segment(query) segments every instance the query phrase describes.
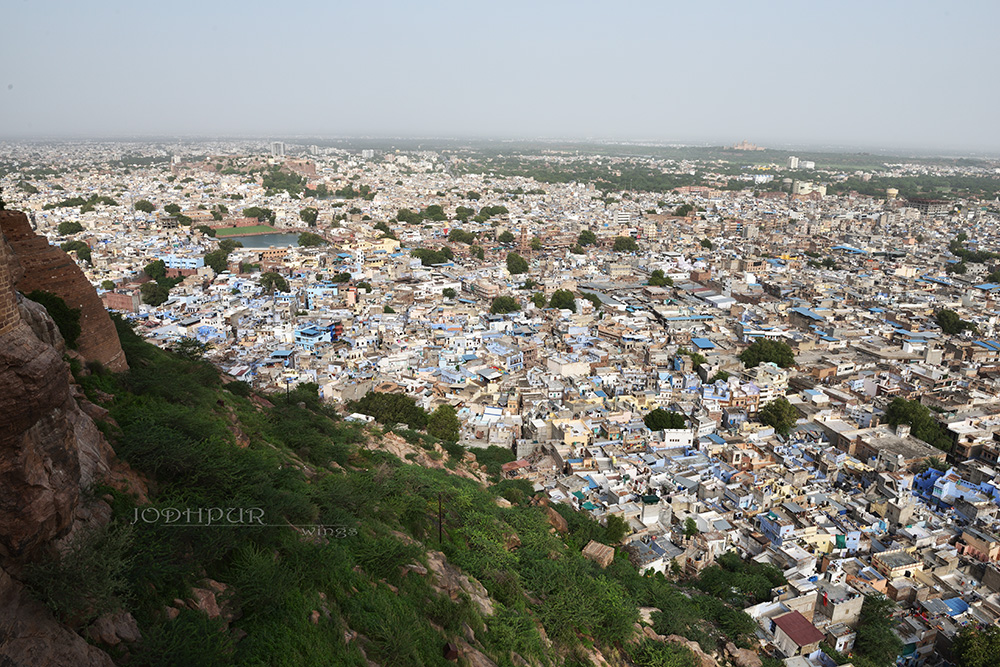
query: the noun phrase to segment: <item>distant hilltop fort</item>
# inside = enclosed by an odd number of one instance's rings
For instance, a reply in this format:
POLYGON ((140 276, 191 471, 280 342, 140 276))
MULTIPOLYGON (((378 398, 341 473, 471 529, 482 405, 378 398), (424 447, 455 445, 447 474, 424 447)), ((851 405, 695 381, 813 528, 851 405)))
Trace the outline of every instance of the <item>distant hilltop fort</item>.
POLYGON ((732 146, 733 150, 750 151, 762 151, 766 149, 764 147, 760 147, 756 145, 745 140, 744 140, 732 146))

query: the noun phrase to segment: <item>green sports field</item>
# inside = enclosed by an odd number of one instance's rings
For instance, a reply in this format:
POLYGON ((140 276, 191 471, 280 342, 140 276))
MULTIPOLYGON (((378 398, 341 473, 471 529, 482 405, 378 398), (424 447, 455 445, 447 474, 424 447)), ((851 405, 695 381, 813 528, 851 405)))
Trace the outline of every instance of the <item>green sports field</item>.
POLYGON ((255 225, 255 226, 224 228, 217 229, 216 232, 217 237, 233 236, 244 235, 254 233, 277 233, 276 229, 268 225, 255 225))

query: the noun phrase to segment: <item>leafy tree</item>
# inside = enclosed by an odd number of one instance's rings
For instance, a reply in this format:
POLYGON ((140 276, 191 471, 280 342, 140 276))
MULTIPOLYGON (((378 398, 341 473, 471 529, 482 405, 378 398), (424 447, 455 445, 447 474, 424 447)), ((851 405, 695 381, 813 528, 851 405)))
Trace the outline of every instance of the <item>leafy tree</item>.
POLYGON ((77 341, 82 330, 80 323, 81 310, 69 307, 64 299, 52 293, 40 290, 34 290, 26 295, 27 298, 44 306, 49 315, 57 326, 67 346, 71 349, 77 349, 77 341))
POLYGON ((880 595, 866 595, 863 603, 859 620, 856 630, 857 634, 854 648, 855 654, 859 659, 854 660, 855 664, 867 667, 893 667, 899 654, 903 648, 902 642, 893 631, 895 603, 889 599, 880 595))
POLYGON ((602 302, 600 298, 596 294, 588 293, 584 293, 581 297, 591 302, 593 306, 595 311, 599 311, 602 306, 602 302))
POLYGON ((388 305, 387 305, 383 307, 383 314, 394 314, 396 313, 395 309, 388 305))
POLYGON ((356 401, 350 401, 345 405, 349 411, 372 416, 379 422, 383 424, 406 424, 413 429, 424 429, 428 422, 427 412, 418 406, 413 398, 402 394, 398 394, 375 392, 368 392, 365 396, 356 401))
POLYGON ((431 266, 448 263, 453 257, 453 253, 448 248, 443 248, 439 251, 435 251, 427 248, 417 248, 411 251, 411 256, 419 258, 423 266, 431 266))
POLYGON ((330 282, 341 283, 345 283, 350 281, 352 277, 351 273, 347 272, 339 272, 335 274, 330 278, 330 282))
POLYGON ((795 364, 794 355, 789 345, 783 342, 765 339, 758 339, 747 349, 740 353, 739 358, 746 368, 753 368, 764 362, 772 362, 783 368, 789 368, 795 364))
POLYGON ((948 466, 944 459, 940 457, 930 457, 924 460, 918 465, 917 470, 918 473, 923 473, 930 469, 934 469, 943 472, 947 471, 948 466))
POLYGON ((115 287, 115 283, 110 280, 103 280, 101 284, 102 289, 107 290, 113 290, 115 287))
POLYGON ((701 239, 700 243, 701 247, 705 248, 709 250, 713 249, 713 245, 711 241, 707 238, 703 238, 705 239, 701 239))
POLYGON ((218 274, 226 271, 228 267, 227 258, 229 253, 220 249, 218 250, 207 253, 204 257, 204 263, 211 268, 218 274))
POLYGON ((372 290, 372 285, 365 281, 359 281, 356 285, 357 289, 364 289, 369 294, 372 290))
POLYGON ((572 292, 568 290, 556 290, 552 295, 549 302, 549 307, 562 310, 569 310, 574 313, 576 312, 576 307, 575 298, 572 292))
POLYGON ((932 416, 929 409, 917 400, 907 400, 901 397, 895 397, 885 412, 886 423, 894 427, 900 424, 908 424, 911 428, 911 435, 943 451, 950 451, 952 447, 952 440, 932 416))
POLYGON ((452 288, 444 288, 442 291, 442 297, 452 299, 458 296, 456 290, 452 288))
POLYGON ((89 263, 92 257, 90 247, 85 243, 81 241, 68 241, 60 244, 61 249, 67 252, 76 252, 78 258, 89 263))
POLYGON ((531 301, 536 307, 541 308, 545 308, 547 304, 547 300, 545 296, 542 292, 535 292, 531 297, 531 301))
POLYGON ((156 281, 151 281, 143 284, 140 288, 140 292, 143 302, 154 307, 161 305, 169 299, 169 290, 156 281))
POLYGON ((718 381, 727 381, 731 377, 730 373, 724 370, 719 370, 713 377, 709 379, 709 383, 713 384, 718 381))
POLYGON ((773 427, 777 433, 786 436, 795 424, 798 418, 798 414, 796 410, 786 398, 782 396, 766 404, 757 414, 757 419, 763 424, 773 427))
POLYGON ((209 344, 201 342, 195 338, 189 337, 182 337, 173 347, 174 352, 184 358, 192 361, 196 361, 202 359, 209 348, 209 344))
POLYGON ((691 517, 686 517, 684 525, 684 535, 687 537, 694 537, 700 533, 695 520, 691 517))
POLYGON ((60 222, 57 228, 58 233, 63 236, 72 235, 83 231, 83 227, 79 222, 73 221, 60 222))
POLYGON ((665 410, 661 408, 656 408, 645 415, 643 419, 645 425, 652 431, 659 431, 669 429, 681 429, 685 428, 686 419, 682 414, 665 410))
POLYGON ((505 215, 509 213, 508 209, 500 204, 495 206, 485 206, 480 209, 479 216, 485 219, 498 215, 505 215))
POLYGON ((262 185, 268 192, 272 193, 282 190, 287 191, 291 196, 296 196, 301 192, 305 185, 306 181, 305 177, 290 171, 287 171, 278 166, 275 166, 263 174, 262 181, 262 185))
POLYGON ((664 275, 663 270, 657 269, 651 272, 650 277, 648 281, 648 285, 653 286, 673 286, 673 280, 669 277, 664 275))
POLYGON ((423 216, 418 212, 414 212, 407 208, 403 208, 398 211, 396 219, 400 222, 404 222, 410 224, 418 224, 422 222, 423 216))
POLYGON ((504 314, 519 311, 520 306, 515 298, 508 296, 502 295, 495 297, 492 301, 490 311, 491 314, 504 314))
POLYGON ((618 544, 629 534, 630 530, 626 521, 617 515, 612 514, 608 514, 605 527, 605 538, 608 543, 613 544, 618 544))
POLYGON ((959 334, 966 330, 976 330, 975 325, 970 322, 962 320, 956 312, 948 309, 941 309, 935 313, 935 320, 944 333, 954 335, 959 334))
POLYGON ((592 230, 586 229, 581 231, 578 237, 577 245, 582 247, 584 246, 597 245, 597 238, 595 233, 592 230))
POLYGON ((465 231, 459 228, 454 228, 449 231, 448 240, 452 242, 458 242, 465 243, 470 245, 474 243, 476 239, 476 234, 465 231))
POLYGON ((506 263, 508 272, 513 275, 527 273, 529 268, 527 261, 517 253, 511 252, 507 254, 506 263))
POLYGON ((693 205, 687 204, 681 204, 678 208, 674 210, 673 215, 679 217, 685 217, 689 215, 694 209, 693 205))
POLYGON ((213 238, 217 236, 217 231, 205 225, 198 225, 195 229, 203 234, 213 238))
POLYGON ((542 240, 537 237, 533 237, 530 243, 530 246, 533 251, 538 251, 542 249, 542 240))
POLYGON ((285 278, 276 272, 270 271, 261 274, 259 279, 261 288, 266 291, 272 293, 277 290, 286 293, 291 290, 285 278))
POLYGON ((504 230, 498 237, 497 240, 499 243, 506 244, 513 243, 515 239, 514 235, 508 230, 504 230))
POLYGON ((457 219, 464 221, 475 214, 475 211, 471 208, 463 206, 457 206, 456 209, 455 215, 457 219))
POLYGON ((178 204, 174 203, 169 203, 164 206, 164 211, 172 215, 175 215, 181 212, 181 208, 178 204))
POLYGON ((276 216, 275 212, 270 209, 256 206, 253 206, 243 209, 242 215, 247 218, 255 218, 260 222, 264 222, 265 220, 272 222, 275 220, 276 216))
POLYGON ((574 254, 581 255, 586 254, 586 250, 578 244, 570 248, 570 252, 574 254))
POLYGON ((298 245, 301 247, 315 247, 325 245, 328 243, 319 235, 308 232, 302 232, 298 238, 298 245))
POLYGON ((438 205, 427 206, 424 212, 424 217, 433 221, 443 221, 447 220, 447 216, 444 212, 442 206, 438 205))
POLYGON ((153 212, 156 206, 149 201, 144 199, 137 201, 134 205, 134 210, 146 213, 148 214, 153 212))
POLYGON ((466 198, 472 200, 479 200, 481 197, 480 193, 473 191, 468 191, 466 194, 466 198))
POLYGON ((640 249, 634 238, 627 236, 620 236, 615 238, 613 249, 616 252, 636 252, 640 249))
POLYGON ((318 217, 318 210, 313 207, 307 207, 300 210, 299 215, 301 220, 311 227, 316 225, 318 217))
POLYGON ((959 633, 953 645, 953 653, 959 667, 993 667, 1000 655, 1000 628, 993 626, 980 630, 976 625, 970 625, 963 628, 959 633))
POLYGON ((442 404, 432 412, 428 419, 427 430, 430 435, 445 441, 455 442, 459 440, 460 432, 460 423, 455 410, 450 404, 442 404))
POLYGON ((146 265, 142 271, 150 278, 154 280, 159 281, 166 277, 166 271, 165 262, 162 260, 154 260, 146 265))
POLYGON ((485 253, 483 248, 479 246, 472 246, 471 251, 472 256, 482 261, 485 257, 485 253))

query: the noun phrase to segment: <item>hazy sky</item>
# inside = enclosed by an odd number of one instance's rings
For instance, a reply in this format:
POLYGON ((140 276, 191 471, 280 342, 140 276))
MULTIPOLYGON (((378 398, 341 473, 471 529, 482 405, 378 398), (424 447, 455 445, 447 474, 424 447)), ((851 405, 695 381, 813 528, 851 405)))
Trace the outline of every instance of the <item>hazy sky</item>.
POLYGON ((931 2, 878 0, 827 2, 804 1, 560 2, 445 2, 229 1, 217 0, 150 2, 3 0, 0 46, 0 137, 161 135, 332 135, 608 138, 727 143, 744 139, 764 145, 836 145, 1000 152, 1000 41, 995 36, 1000 17, 998 0, 931 2))

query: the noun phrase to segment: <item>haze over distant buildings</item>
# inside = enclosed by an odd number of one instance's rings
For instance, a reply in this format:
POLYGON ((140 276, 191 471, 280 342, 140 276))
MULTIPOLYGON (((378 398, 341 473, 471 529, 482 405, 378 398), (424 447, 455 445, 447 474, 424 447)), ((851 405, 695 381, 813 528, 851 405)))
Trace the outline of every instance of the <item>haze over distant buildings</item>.
POLYGON ((468 4, 454 2, 408 3, 298 3, 292 6, 236 2, 145 4, 110 2, 62 5, 20 2, 4 7, 5 38, 0 45, 0 135, 10 138, 145 135, 399 135, 609 138, 732 144, 744 138, 763 146, 821 144, 1000 153, 1000 136, 994 123, 1000 92, 992 83, 998 53, 990 32, 1000 17, 997 3, 968 3, 960 10, 930 2, 802 5, 794 2, 712 4, 636 2, 619 7, 587 2, 468 4))

